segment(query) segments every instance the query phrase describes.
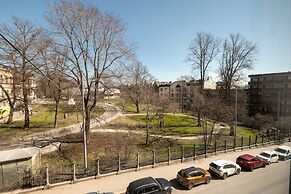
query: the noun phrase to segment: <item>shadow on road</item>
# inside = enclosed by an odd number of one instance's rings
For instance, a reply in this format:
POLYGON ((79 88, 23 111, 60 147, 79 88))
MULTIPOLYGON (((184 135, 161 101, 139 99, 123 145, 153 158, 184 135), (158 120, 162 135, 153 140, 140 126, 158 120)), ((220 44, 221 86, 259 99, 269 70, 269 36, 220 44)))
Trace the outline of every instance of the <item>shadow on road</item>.
POLYGON ((173 187, 178 190, 189 190, 187 189, 180 184, 176 179, 172 179, 171 181, 170 179, 170 182, 172 186, 173 187))

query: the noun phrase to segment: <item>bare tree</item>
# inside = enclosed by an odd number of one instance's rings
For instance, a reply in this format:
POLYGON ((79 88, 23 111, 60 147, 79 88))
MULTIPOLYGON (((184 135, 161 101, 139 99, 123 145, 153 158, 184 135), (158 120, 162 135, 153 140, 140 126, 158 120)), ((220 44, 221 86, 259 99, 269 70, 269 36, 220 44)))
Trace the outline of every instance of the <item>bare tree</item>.
POLYGON ((140 105, 143 100, 145 96, 144 95, 147 91, 146 92, 149 83, 150 84, 154 80, 152 75, 148 71, 147 67, 140 62, 136 60, 133 63, 124 67, 124 73, 120 80, 121 85, 122 89, 122 94, 125 99, 133 103, 136 107, 136 112, 139 113, 140 111, 140 105))
POLYGON ((18 80, 21 85, 22 95, 22 99, 24 106, 25 120, 24 124, 24 128, 29 128, 30 124, 29 111, 29 96, 33 88, 31 87, 35 69, 36 66, 32 65, 33 63, 37 61, 37 58, 42 45, 39 39, 42 35, 42 30, 38 27, 31 23, 27 21, 22 20, 14 16, 12 19, 13 22, 11 26, 3 25, 1 27, 1 33, 2 37, 1 40, 1 44, 2 50, 5 50, 6 54, 8 53, 13 54, 13 57, 7 58, 6 59, 7 64, 9 65, 13 64, 20 74, 18 80), (6 36, 6 40, 2 38, 6 36), (11 52, 13 48, 12 53, 11 52))
POLYGON ((59 106, 62 96, 62 91, 69 88, 71 84, 70 83, 71 81, 65 76, 67 71, 66 67, 67 61, 67 51, 63 50, 57 46, 56 42, 52 40, 49 39, 45 40, 48 44, 46 48, 41 51, 40 63, 43 65, 41 69, 43 73, 42 78, 42 89, 48 98, 52 98, 55 102, 55 108, 54 113, 55 111, 54 122, 54 128, 58 128, 58 116, 59 106))
POLYGON ((223 48, 222 57, 220 61, 219 74, 224 84, 224 89, 230 90, 233 85, 236 82, 241 80, 243 75, 243 71, 246 70, 252 69, 255 62, 256 62, 257 58, 258 49, 256 45, 250 41, 249 41, 244 37, 238 33, 236 34, 231 34, 229 38, 225 40, 223 44, 223 48))
MULTIPOLYGON (((215 37, 209 33, 199 32, 194 39, 190 44, 188 51, 188 54, 186 60, 190 63, 192 67, 194 72, 197 71, 199 74, 199 78, 200 78, 199 82, 201 91, 201 93, 203 93, 204 87, 204 83, 206 76, 206 74, 210 64, 217 55, 219 52, 219 46, 220 42, 218 38, 215 37)), ((201 126, 200 116, 200 112, 198 110, 198 126, 201 126)))
POLYGON ((96 106, 97 102, 100 98, 99 88, 103 85, 102 79, 106 76, 107 78, 114 73, 113 68, 120 64, 127 56, 131 54, 131 48, 126 43, 124 37, 125 28, 119 19, 109 14, 103 14, 95 7, 91 5, 85 5, 79 1, 61 1, 61 2, 51 5, 49 14, 47 18, 49 22, 52 26, 57 37, 58 43, 69 53, 66 53, 68 61, 67 66, 69 73, 67 74, 78 86, 82 97, 83 113, 83 128, 86 132, 86 136, 88 136, 85 141, 86 145, 89 138, 90 122, 91 113, 96 106))

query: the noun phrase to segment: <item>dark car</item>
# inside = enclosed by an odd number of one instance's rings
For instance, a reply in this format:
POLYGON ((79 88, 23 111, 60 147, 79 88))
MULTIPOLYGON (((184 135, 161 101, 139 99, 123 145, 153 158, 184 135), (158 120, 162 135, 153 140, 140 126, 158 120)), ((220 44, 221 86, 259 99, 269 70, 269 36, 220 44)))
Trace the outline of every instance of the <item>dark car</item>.
POLYGON ((240 156, 236 159, 236 163, 242 167, 243 168, 247 170, 254 171, 252 170, 256 168, 265 167, 267 164, 268 163, 264 160, 252 155, 248 154, 245 154, 240 156))
POLYGON ((211 176, 209 172, 208 171, 201 168, 191 167, 180 170, 179 173, 178 171, 177 178, 178 182, 190 190, 194 187, 193 186, 203 183, 204 183, 208 184, 211 180, 211 176))
POLYGON ((169 181, 163 178, 157 178, 155 179, 151 177, 146 177, 134 181, 129 184, 126 191, 126 194, 151 194, 155 193, 160 194, 171 194, 172 191, 171 184, 169 181))

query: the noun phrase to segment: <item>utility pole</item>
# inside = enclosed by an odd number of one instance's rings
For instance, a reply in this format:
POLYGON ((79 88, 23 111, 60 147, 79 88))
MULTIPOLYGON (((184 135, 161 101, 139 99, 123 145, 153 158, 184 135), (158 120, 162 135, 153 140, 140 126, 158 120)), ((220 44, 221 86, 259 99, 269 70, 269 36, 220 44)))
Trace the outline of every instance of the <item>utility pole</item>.
POLYGON ((238 114, 237 99, 237 88, 234 90, 236 91, 235 96, 235 128, 234 135, 236 138, 237 130, 237 120, 238 114))
POLYGON ((84 75, 80 72, 82 77, 81 81, 82 81, 81 89, 82 93, 81 92, 82 100, 83 116, 83 126, 82 124, 83 132, 83 136, 84 152, 84 173, 86 173, 88 167, 87 156, 87 142, 86 125, 86 118, 85 101, 85 90, 84 79, 84 75))

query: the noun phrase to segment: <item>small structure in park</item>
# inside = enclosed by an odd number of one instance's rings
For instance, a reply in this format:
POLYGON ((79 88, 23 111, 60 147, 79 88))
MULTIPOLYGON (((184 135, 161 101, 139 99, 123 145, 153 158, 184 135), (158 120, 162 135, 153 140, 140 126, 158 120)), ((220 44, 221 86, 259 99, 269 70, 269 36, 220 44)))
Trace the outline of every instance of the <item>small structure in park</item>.
POLYGON ((24 184, 23 179, 26 175, 28 173, 32 173, 34 174, 40 166, 41 153, 39 148, 31 147, 26 148, 16 149, 12 150, 0 151, 0 192, 2 191, 14 189, 18 188, 18 185, 22 185, 24 184))

